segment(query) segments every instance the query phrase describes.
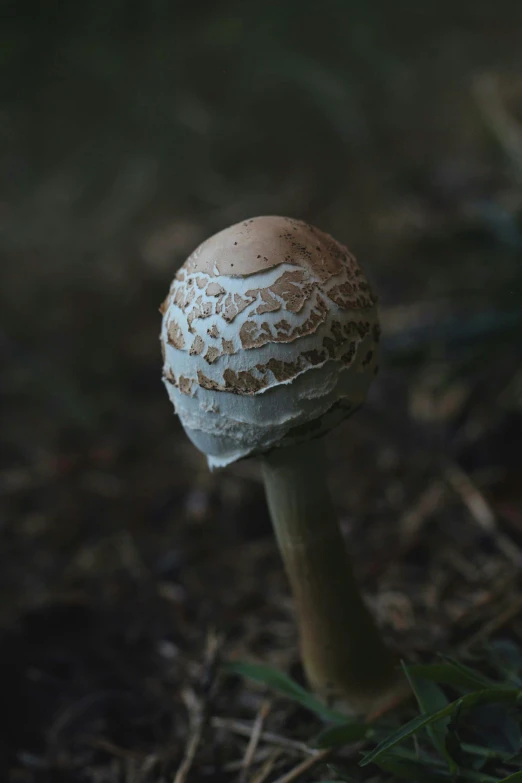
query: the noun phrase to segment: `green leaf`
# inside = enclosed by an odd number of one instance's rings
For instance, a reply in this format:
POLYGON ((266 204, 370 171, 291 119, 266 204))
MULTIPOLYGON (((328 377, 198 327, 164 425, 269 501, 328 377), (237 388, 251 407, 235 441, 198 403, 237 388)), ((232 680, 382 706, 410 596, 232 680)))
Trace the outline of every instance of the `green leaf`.
POLYGON ((497 783, 521 783, 522 781, 522 771, 521 771, 510 775, 497 781, 497 783))
MULTIPOLYGON (((410 780, 416 783, 451 783, 456 779, 444 770, 437 771, 420 762, 398 758, 394 756, 385 756, 384 759, 377 760, 376 765, 383 770, 392 774, 403 780, 410 780)), ((474 783, 501 783, 497 778, 484 773, 471 770, 460 770, 458 778, 459 781, 471 781, 474 783)))
POLYGON ((360 779, 358 776, 357 780, 353 777, 345 767, 338 764, 332 763, 327 763, 326 767, 329 775, 334 775, 337 777, 329 779, 329 781, 321 781, 321 783, 360 783, 360 779))
POLYGON ((484 773, 483 771, 467 770, 461 769, 459 772, 459 780, 466 780, 471 781, 475 783, 499 783, 498 778, 484 773))
POLYGON ((251 679, 256 682, 263 684, 285 696, 326 720, 345 724, 347 719, 346 715, 331 709, 325 705, 316 697, 283 672, 268 666, 238 661, 230 661, 221 665, 224 671, 251 679))
POLYGON ((367 724, 353 722, 324 729, 317 737, 313 743, 314 747, 321 748, 338 747, 365 739, 373 734, 373 730, 371 726, 367 724))
POLYGON ((374 750, 364 756, 359 765, 364 766, 372 762, 403 740, 413 735, 423 728, 439 720, 452 715, 456 709, 469 709, 480 704, 495 703, 505 703, 516 704, 520 701, 521 693, 519 689, 498 687, 485 689, 459 698, 442 709, 429 715, 422 715, 413 719, 383 740, 374 750))
POLYGON ((468 740, 474 744, 482 745, 491 750, 506 753, 510 753, 512 757, 519 752, 522 745, 519 710, 515 710, 509 705, 492 704, 477 707, 462 723, 467 735, 468 740))
POLYGON ((443 663, 427 664, 417 664, 408 666, 408 671, 415 676, 428 680, 453 687, 458 690, 475 690, 479 688, 491 687, 497 684, 495 681, 490 680, 466 666, 458 665, 450 659, 443 663))
POLYGON ((508 639, 500 639, 491 642, 486 651, 490 661, 504 678, 520 687, 522 681, 520 677, 522 670, 522 651, 520 647, 508 639))
POLYGON ((462 742, 461 747, 462 751, 472 756, 476 756, 486 761, 498 760, 509 761, 513 759, 513 754, 500 751, 481 746, 475 744, 462 742))
POLYGON ((447 773, 443 772, 438 772, 427 769, 425 765, 421 763, 389 756, 385 756, 376 762, 377 766, 384 771, 390 773, 399 779, 425 783, 447 783, 451 780, 447 773))
POLYGON ((481 688, 494 687, 499 685, 498 681, 488 677, 457 660, 447 655, 442 655, 443 659, 447 665, 451 667, 462 676, 463 679, 469 678, 469 681, 475 681, 475 688, 481 688))
MULTIPOLYGON (((389 760, 404 761, 408 761, 412 764, 418 765, 417 769, 418 779, 419 783, 424 783, 430 773, 433 775, 438 775, 444 780, 453 783, 455 783, 455 776, 451 775, 444 767, 444 762, 429 755, 419 747, 414 751, 405 747, 396 746, 392 752, 383 756, 387 765, 389 760)), ((484 773, 473 770, 460 769, 457 779, 459 781, 469 780, 478 783, 498 783, 497 778, 484 773)), ((377 766, 381 766, 381 760, 375 762, 377 766)))
POLYGON ((364 755, 360 763, 361 766, 365 766, 370 763, 373 762, 386 752, 405 739, 411 736, 432 722, 451 714, 450 704, 448 707, 433 715, 426 716, 422 715, 413 719, 401 727, 396 731, 391 733, 388 737, 379 743, 374 750, 364 755))
MULTIPOLYGON (((448 701, 444 693, 436 683, 411 674, 410 668, 403 663, 402 667, 418 703, 421 713, 426 714, 437 712, 447 707, 448 701)), ((450 720, 449 716, 432 724, 428 724, 426 728, 429 736, 434 747, 446 761, 451 772, 455 773, 458 768, 447 747, 447 736, 450 720)))
MULTIPOLYGON (((421 747, 417 746, 415 750, 403 746, 397 745, 389 754, 385 754, 385 759, 396 759, 401 761, 406 760, 423 766, 423 769, 428 770, 433 773, 443 775, 445 780, 454 782, 454 778, 444 768, 444 762, 438 758, 428 755, 421 747)), ((479 783, 499 783, 498 779, 482 772, 471 769, 459 769, 458 781, 470 780, 479 783)), ((422 777, 418 780, 423 782, 424 778, 422 777)), ((380 760, 375 764, 380 765, 380 760)), ((463 744, 463 749, 466 749, 463 744)))

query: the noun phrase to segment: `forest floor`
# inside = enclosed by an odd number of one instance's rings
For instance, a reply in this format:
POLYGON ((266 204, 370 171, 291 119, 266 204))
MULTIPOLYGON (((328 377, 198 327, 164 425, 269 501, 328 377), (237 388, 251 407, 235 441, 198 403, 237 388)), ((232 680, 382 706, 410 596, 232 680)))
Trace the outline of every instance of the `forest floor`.
MULTIPOLYGON (((318 752, 310 743, 324 726, 318 716, 268 687, 227 672, 222 663, 241 660, 270 666, 302 682, 292 601, 270 525, 258 468, 253 460, 213 474, 179 428, 161 382, 158 309, 175 270, 200 239, 218 228, 253 214, 276 212, 303 217, 334 233, 353 249, 382 299, 383 365, 366 406, 328 438, 331 488, 363 592, 385 636, 406 662, 428 662, 445 653, 461 658, 497 641, 522 646, 522 387, 520 334, 522 326, 522 138, 519 87, 512 70, 522 50, 506 17, 501 59, 498 41, 491 45, 497 68, 451 47, 455 30, 419 25, 406 66, 418 62, 428 88, 404 103, 392 117, 388 91, 363 69, 361 92, 343 115, 345 71, 300 62, 295 73, 278 49, 287 84, 304 72, 308 93, 295 97, 296 114, 286 114, 269 76, 251 72, 253 107, 283 113, 278 131, 248 124, 253 113, 241 83, 220 92, 221 111, 232 111, 231 96, 241 94, 242 108, 225 126, 189 56, 196 37, 184 39, 187 92, 177 91, 181 118, 162 117, 163 131, 135 125, 145 117, 136 93, 121 100, 134 119, 132 144, 123 133, 130 114, 106 126, 96 111, 68 115, 61 97, 77 89, 74 53, 83 50, 84 86, 95 82, 101 67, 107 94, 83 89, 84 103, 109 112, 111 79, 120 86, 124 80, 111 57, 124 40, 84 29, 72 48, 54 44, 73 69, 58 80, 49 63, 37 96, 20 71, 26 103, 8 115, 10 191, 1 212, 6 221, 0 270, 1 436, 0 477, 0 779, 13 783, 209 783, 213 781, 384 780, 375 766, 358 767, 362 744, 318 752), (466 79, 440 85, 420 51, 430 35, 451 53, 436 64, 450 73, 461 56, 466 79), (272 151, 250 164, 247 139, 272 151), (311 130, 295 138, 294 123, 307 119, 311 130), (215 139, 223 165, 213 168, 215 149, 207 139, 215 139), (101 152, 96 177, 90 169, 95 152, 101 152)), ((143 27, 152 98, 162 107, 169 86, 150 76, 162 70, 150 52, 171 56, 158 24, 143 27)), ((235 47, 236 28, 209 17, 207 40, 218 41, 211 57, 226 67, 226 47, 235 47)), ((492 41, 485 17, 465 41, 492 41)), ((38 40, 37 21, 12 55, 38 40)), ((392 58, 382 66, 389 73, 402 65, 392 58)), ((134 67, 129 49, 125 74, 134 67)))

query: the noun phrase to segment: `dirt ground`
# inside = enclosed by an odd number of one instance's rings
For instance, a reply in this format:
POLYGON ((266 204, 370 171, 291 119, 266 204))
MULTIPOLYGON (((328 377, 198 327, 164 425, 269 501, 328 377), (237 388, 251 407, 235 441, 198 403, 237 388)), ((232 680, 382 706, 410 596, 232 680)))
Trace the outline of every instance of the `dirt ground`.
MULTIPOLYGON (((522 458, 522 108, 522 13, 517 3, 426 5, 422 12, 326 2, 320 16, 314 4, 198 3, 96 3, 77 6, 56 0, 50 4, 8 3, 9 21, 1 33, 4 81, 0 277, 0 779, 15 783, 160 783, 173 780, 195 734, 202 729, 187 781, 276 781, 310 757, 304 743, 322 727, 316 717, 258 686, 220 671, 216 660, 243 659, 271 664, 302 680, 292 602, 270 526, 257 464, 250 460, 213 475, 181 431, 161 382, 158 308, 180 263, 204 236, 237 220, 264 212, 300 216, 331 232, 354 251, 381 298, 384 364, 364 409, 327 438, 331 488, 366 597, 388 640, 408 660, 428 660, 435 652, 463 650, 478 640, 502 635, 522 641, 522 458), (246 751, 257 718, 264 731, 251 759, 246 751)), ((331 777, 325 764, 292 779, 312 781, 331 777)))

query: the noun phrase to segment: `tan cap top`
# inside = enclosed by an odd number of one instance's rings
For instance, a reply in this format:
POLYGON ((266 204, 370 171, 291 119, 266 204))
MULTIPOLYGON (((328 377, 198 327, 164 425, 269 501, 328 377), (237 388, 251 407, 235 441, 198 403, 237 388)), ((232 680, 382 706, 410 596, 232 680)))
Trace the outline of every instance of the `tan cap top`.
POLYGON ((353 268, 354 283, 358 277, 364 279, 353 257, 346 248, 326 233, 300 220, 277 216, 261 216, 243 221, 225 229, 206 240, 189 256, 182 268, 181 273, 191 274, 200 272, 212 276, 245 276, 259 273, 284 263, 302 267, 311 272, 315 278, 322 282, 339 273, 346 264, 353 268))

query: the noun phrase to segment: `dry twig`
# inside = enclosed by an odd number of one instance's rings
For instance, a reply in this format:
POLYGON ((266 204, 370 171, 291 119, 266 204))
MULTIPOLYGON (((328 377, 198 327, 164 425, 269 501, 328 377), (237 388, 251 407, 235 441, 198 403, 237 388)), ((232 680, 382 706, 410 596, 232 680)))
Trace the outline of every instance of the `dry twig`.
MULTIPOLYGON (((298 753, 313 754, 314 751, 304 743, 284 737, 273 732, 268 732, 262 731, 259 739, 266 743, 275 745, 298 753)), ((211 727, 224 729, 242 736, 250 737, 252 733, 252 725, 248 723, 237 720, 218 717, 211 718, 211 727)))
POLYGON ((142 762, 147 759, 147 755, 143 753, 138 752, 121 747, 103 737, 91 736, 86 736, 81 738, 88 746, 102 750, 113 756, 126 760, 129 759, 142 762))
POLYGON ((468 475, 457 464, 451 463, 446 466, 445 475, 448 482, 461 498, 477 523, 482 529, 493 537, 500 552, 511 562, 519 568, 522 563, 522 553, 516 544, 507 536, 498 530, 495 515, 483 494, 468 475))
MULTIPOLYGON (((258 749, 256 752, 252 762, 252 766, 264 763, 276 753, 283 752, 279 750, 274 751, 273 747, 267 746, 258 749)), ((240 758, 225 763, 219 766, 219 771, 226 773, 238 772, 242 769, 244 762, 244 758, 240 758)), ((207 764, 201 767, 202 774, 209 776, 216 775, 216 764, 207 764)))
POLYGON ((222 644, 222 638, 214 632, 209 632, 207 639, 206 652, 204 669, 200 684, 201 695, 198 696, 192 688, 185 689, 182 694, 189 716, 190 728, 183 758, 172 783, 183 783, 187 780, 206 726, 208 721, 213 688, 222 644))
POLYGON ((284 775, 276 780, 275 783, 292 783, 300 778, 299 777, 307 772, 320 763, 324 762, 333 755, 334 749, 332 748, 328 748, 323 750, 315 752, 314 755, 306 759, 284 775))
POLYGON ((516 618, 522 611, 522 595, 518 595, 515 601, 510 604, 506 609, 489 620, 474 634, 470 638, 464 642, 459 651, 461 654, 468 651, 477 644, 488 638, 498 631, 508 623, 516 618))
POLYGON ((252 726, 252 732, 244 756, 240 777, 240 783, 244 783, 249 769, 251 767, 261 736, 264 723, 271 709, 271 701, 265 700, 261 705, 255 720, 252 726))
POLYGON ((410 542, 416 537, 424 523, 429 519, 436 510, 444 496, 445 488, 442 480, 436 479, 427 486, 421 494, 414 506, 409 509, 402 517, 399 524, 399 532, 403 543, 410 542))
POLYGON ((263 765, 260 771, 251 779, 250 783, 263 783, 268 777, 272 771, 276 762, 280 757, 282 753, 282 749, 278 749, 273 752, 263 765))
POLYGON ((193 763, 199 744, 201 740, 205 724, 204 705, 192 689, 186 688, 182 693, 182 697, 189 714, 189 721, 190 727, 183 760, 176 773, 173 783, 185 783, 193 763))

